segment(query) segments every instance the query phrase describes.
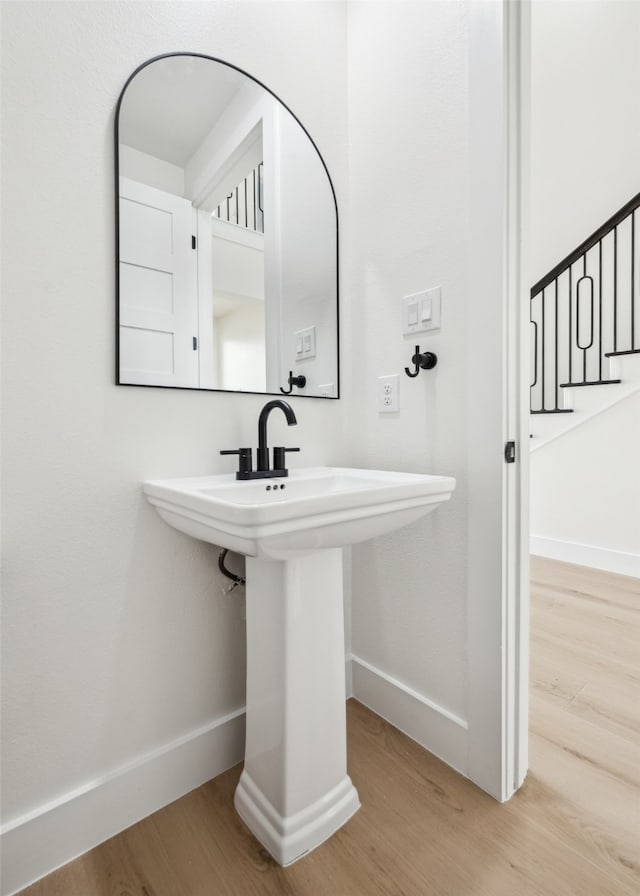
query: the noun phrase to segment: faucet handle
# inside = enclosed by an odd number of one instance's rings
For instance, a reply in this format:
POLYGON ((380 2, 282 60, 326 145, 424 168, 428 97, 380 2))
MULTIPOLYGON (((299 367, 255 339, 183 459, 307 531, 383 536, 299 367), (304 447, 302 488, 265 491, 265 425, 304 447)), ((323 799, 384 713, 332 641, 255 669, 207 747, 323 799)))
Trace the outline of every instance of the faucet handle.
POLYGON ((220 455, 239 455, 239 469, 236 475, 239 479, 241 474, 252 473, 252 448, 238 448, 240 449, 228 450, 221 450, 220 455))
POLYGON ((285 470, 285 452, 299 452, 301 448, 287 448, 279 446, 280 447, 274 447, 273 452, 273 470, 285 470))

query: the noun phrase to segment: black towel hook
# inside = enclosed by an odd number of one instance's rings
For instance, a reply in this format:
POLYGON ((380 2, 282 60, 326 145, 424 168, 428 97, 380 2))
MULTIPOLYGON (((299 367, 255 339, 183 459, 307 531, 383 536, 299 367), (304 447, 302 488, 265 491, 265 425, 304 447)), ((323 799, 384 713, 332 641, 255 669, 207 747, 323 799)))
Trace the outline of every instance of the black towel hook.
POLYGON ((405 371, 408 376, 412 378, 417 377, 421 369, 431 369, 437 365, 437 357, 433 352, 428 352, 421 353, 419 345, 416 345, 414 354, 411 360, 415 368, 414 372, 411 372, 408 367, 405 367, 405 371))
POLYGON ((294 376, 292 371, 289 371, 289 375, 288 380, 289 389, 287 390, 281 387, 280 388, 281 393, 286 394, 291 394, 293 391, 293 386, 300 388, 304 388, 306 384, 306 377, 303 375, 294 376))

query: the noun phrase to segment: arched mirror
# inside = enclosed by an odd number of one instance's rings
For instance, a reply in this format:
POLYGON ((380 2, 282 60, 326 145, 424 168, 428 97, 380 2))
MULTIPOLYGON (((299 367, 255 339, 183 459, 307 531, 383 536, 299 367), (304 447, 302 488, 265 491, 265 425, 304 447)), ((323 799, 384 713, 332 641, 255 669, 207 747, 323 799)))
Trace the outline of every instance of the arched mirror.
POLYGON ((117 318, 116 383, 120 384, 337 398, 339 394, 338 343, 338 232, 335 193, 319 151, 300 122, 273 93, 248 74, 227 63, 199 54, 170 54, 150 60, 134 72, 123 89, 116 112, 117 264, 117 318))

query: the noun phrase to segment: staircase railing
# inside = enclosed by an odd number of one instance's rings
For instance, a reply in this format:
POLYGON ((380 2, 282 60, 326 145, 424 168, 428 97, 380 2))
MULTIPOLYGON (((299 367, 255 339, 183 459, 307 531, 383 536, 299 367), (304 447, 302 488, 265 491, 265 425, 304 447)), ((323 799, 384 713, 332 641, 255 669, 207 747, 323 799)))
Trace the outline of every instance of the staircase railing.
POLYGON ((608 378, 608 358, 620 355, 640 353, 640 237, 638 233, 640 198, 638 194, 531 288, 532 359, 531 414, 571 413, 564 405, 561 392, 564 388, 617 383, 621 380, 608 378))
POLYGON ((264 233, 263 184, 263 161, 256 166, 226 197, 213 213, 219 219, 259 233, 264 233))

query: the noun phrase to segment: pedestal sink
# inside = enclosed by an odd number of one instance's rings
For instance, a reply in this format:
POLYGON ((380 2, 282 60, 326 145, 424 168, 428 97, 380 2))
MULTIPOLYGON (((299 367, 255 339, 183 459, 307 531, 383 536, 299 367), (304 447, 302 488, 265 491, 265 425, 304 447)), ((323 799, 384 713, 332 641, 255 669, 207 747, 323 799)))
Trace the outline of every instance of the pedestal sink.
POLYGON ((290 864, 327 839, 358 810, 360 802, 346 770, 345 680, 342 575, 342 547, 388 532, 418 519, 449 499, 456 483, 451 477, 340 468, 315 468, 291 471, 288 477, 239 482, 231 475, 144 482, 144 493, 166 523, 191 536, 246 555, 247 649, 247 727, 244 768, 235 795, 235 808, 256 837, 282 866, 290 864))

